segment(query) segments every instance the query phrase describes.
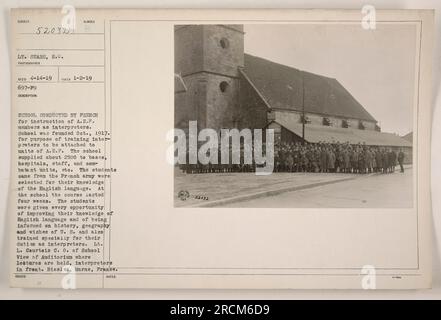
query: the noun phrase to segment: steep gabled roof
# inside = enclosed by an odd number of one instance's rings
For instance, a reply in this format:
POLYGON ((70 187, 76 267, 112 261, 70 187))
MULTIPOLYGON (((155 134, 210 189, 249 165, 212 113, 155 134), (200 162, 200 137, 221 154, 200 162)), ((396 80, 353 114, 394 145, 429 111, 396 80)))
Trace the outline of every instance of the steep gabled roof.
POLYGON ((302 111, 303 77, 305 85, 305 96, 304 103, 306 112, 314 113, 332 116, 337 116, 377 122, 350 93, 335 79, 307 72, 303 72, 297 69, 247 54, 245 54, 245 66, 244 71, 254 86, 271 106, 273 108, 285 109, 302 111))

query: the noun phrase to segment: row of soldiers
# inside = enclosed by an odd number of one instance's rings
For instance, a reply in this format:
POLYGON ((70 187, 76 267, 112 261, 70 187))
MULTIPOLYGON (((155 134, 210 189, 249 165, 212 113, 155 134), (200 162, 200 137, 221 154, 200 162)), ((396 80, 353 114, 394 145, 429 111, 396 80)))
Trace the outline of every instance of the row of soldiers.
POLYGON ((371 173, 375 172, 386 173, 390 173, 394 172, 398 161, 403 171, 404 154, 401 149, 398 154, 390 148, 367 146, 363 144, 352 145, 348 143, 342 144, 339 143, 335 144, 323 143, 303 145, 299 143, 281 143, 275 151, 275 171, 280 172, 321 172, 325 173, 330 172, 355 173, 371 173))
MULTIPOLYGON (((319 172, 326 173, 330 172, 353 173, 394 173, 397 162, 400 164, 401 172, 403 172, 404 153, 400 150, 398 154, 390 148, 369 146, 362 144, 352 145, 348 143, 343 144, 339 143, 333 144, 327 143, 309 144, 305 144, 290 142, 281 142, 274 145, 274 172, 319 172)), ((221 164, 220 158, 217 164, 184 164, 180 165, 181 170, 186 173, 214 173, 237 172, 254 172, 256 168, 256 163, 246 164, 243 160, 243 147, 239 164, 221 164)))

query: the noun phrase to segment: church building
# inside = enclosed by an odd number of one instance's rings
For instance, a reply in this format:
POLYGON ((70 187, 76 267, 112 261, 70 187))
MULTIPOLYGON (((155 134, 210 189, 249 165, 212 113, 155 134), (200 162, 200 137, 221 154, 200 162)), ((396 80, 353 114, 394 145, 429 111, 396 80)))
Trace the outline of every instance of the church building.
POLYGON ((377 121, 336 79, 315 74, 244 53, 244 25, 177 25, 174 30, 175 60, 175 127, 186 130, 189 121, 197 120, 199 129, 210 128, 218 130, 224 128, 269 128, 274 129, 276 141, 305 141, 309 143, 346 143, 388 147, 405 151, 408 163, 411 158, 412 143, 395 134, 382 132, 377 121))

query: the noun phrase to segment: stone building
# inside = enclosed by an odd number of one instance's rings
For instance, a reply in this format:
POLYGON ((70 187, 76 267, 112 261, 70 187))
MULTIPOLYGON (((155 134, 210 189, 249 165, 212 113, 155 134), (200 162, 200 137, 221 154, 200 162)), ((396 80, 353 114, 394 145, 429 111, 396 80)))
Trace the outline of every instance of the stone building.
POLYGON ((244 53, 244 31, 242 25, 178 25, 174 29, 175 61, 175 127, 186 129, 190 120, 197 120, 199 129, 210 128, 218 130, 222 128, 269 128, 274 129, 276 140, 287 141, 303 141, 303 122, 305 125, 305 141, 311 143, 325 142, 358 143, 404 149, 408 162, 411 157, 412 143, 394 134, 381 132, 376 119, 335 79, 304 71, 244 53))

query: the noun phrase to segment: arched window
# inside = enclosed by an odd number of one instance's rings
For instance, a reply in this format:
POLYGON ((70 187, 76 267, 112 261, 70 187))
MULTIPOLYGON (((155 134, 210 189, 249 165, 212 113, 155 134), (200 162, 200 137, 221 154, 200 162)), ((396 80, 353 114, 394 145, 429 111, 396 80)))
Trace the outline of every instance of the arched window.
POLYGON ((220 45, 223 49, 227 49, 229 47, 229 43, 228 39, 224 38, 223 37, 220 41, 220 45))
POLYGON ((228 82, 224 81, 222 81, 219 86, 219 87, 221 91, 222 92, 226 92, 228 88, 229 85, 228 82))

